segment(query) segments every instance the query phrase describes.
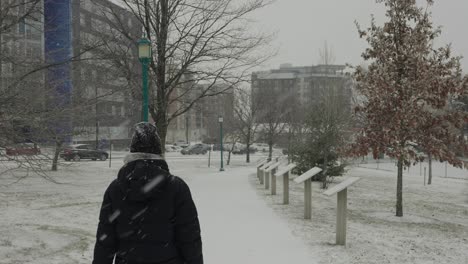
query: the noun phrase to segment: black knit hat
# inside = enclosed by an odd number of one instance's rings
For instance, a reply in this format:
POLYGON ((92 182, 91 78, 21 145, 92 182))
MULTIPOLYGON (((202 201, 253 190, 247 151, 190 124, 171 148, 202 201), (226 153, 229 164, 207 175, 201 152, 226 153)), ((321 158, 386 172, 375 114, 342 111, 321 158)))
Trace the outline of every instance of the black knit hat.
POLYGON ((130 148, 130 152, 137 152, 157 154, 161 154, 162 152, 161 145, 161 141, 159 135, 158 135, 156 126, 150 123, 146 122, 142 122, 135 125, 135 130, 132 137, 130 148))

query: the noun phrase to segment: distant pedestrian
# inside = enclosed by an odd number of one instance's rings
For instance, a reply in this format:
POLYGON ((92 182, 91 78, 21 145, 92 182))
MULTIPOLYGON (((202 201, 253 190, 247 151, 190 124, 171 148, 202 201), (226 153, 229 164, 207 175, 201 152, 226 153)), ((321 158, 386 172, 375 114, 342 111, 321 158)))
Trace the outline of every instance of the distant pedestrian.
POLYGON ((140 123, 136 125, 130 148, 130 153, 124 158, 124 166, 120 169, 117 179, 112 182, 104 194, 104 199, 100 213, 95 247, 93 264, 112 264, 115 257, 115 264, 203 264, 202 245, 197 211, 188 186, 183 180, 178 177, 171 175, 167 164, 161 155, 161 143, 155 126, 149 123, 140 123))

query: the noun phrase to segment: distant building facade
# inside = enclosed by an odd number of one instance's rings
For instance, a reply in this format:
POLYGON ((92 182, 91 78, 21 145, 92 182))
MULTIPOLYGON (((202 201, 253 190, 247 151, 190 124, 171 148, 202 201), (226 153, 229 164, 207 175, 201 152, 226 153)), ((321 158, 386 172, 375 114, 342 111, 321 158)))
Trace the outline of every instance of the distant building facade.
POLYGON ((141 99, 140 84, 130 82, 136 76, 129 76, 128 70, 141 69, 138 59, 137 46, 119 32, 123 29, 135 39, 141 37, 142 29, 137 18, 129 11, 109 0, 73 0, 73 52, 78 61, 73 63, 73 85, 76 97, 92 103, 86 119, 80 121, 74 126, 80 130, 74 140, 78 142, 93 142, 96 137, 96 125, 99 129, 98 138, 104 140, 111 139, 115 142, 121 141, 121 145, 125 145, 131 135, 133 125, 141 119, 141 99), (118 57, 118 52, 128 50, 124 55, 129 63, 126 70, 115 66, 115 62, 119 59, 112 56, 113 49, 118 57), (103 48, 110 54, 102 55, 103 48), (103 43, 105 43, 105 47, 96 49, 103 43))
MULTIPOLYGON (((13 89, 13 85, 24 73, 39 67, 52 58, 58 59, 56 54, 70 49, 71 64, 69 63, 70 72, 64 75, 63 83, 68 83, 66 88, 58 87, 55 92, 69 93, 63 97, 70 97, 78 112, 71 120, 75 132, 72 141, 94 143, 97 135, 99 140, 129 141, 132 125, 141 119, 141 94, 137 91, 141 85, 131 82, 128 73, 114 66, 112 57, 106 58, 97 47, 101 46, 119 48, 127 51, 127 58, 131 57, 129 69, 141 69, 138 59, 136 45, 121 35, 115 26, 123 27, 137 39, 142 35, 142 29, 138 20, 131 12, 117 5, 112 0, 42 0, 37 6, 37 10, 31 16, 4 31, 0 31, 0 90, 13 89), (55 7, 57 12, 66 11, 67 16, 59 16, 53 12, 55 7), (54 43, 65 46, 54 49, 54 43), (66 26, 56 27, 58 23, 64 23, 66 26)), ((54 88, 49 87, 53 81, 51 75, 52 70, 47 69, 33 74, 21 82, 22 87, 34 87, 35 91, 34 96, 46 107, 47 93, 54 93, 54 88)), ((18 0, 6 20, 15 21, 25 13, 32 1, 18 0)), ((64 72, 60 68, 57 73, 64 72)))
MULTIPOLYGON (((44 47, 43 32, 43 27, 42 4, 38 4, 32 7, 32 1, 23 0, 11 1, 2 1, 1 7, 3 11, 6 12, 6 16, 1 18, 3 25, 12 25, 5 28, 0 29, 0 92, 9 89, 15 89, 18 78, 22 78, 26 73, 31 71, 35 67, 39 67, 43 61, 43 51, 44 47), (26 13, 31 14, 22 19, 26 13), (8 12, 5 11, 8 7, 8 12)), ((43 72, 38 72, 27 76, 22 81, 21 86, 37 87, 37 92, 34 96, 41 97, 44 84, 44 76, 43 72)))
MULTIPOLYGON (((219 91, 224 91, 220 94, 215 96, 203 97, 196 102, 191 109, 175 118, 169 125, 167 136, 167 142, 174 143, 179 141, 198 142, 204 141, 209 142, 219 137, 219 127, 218 118, 221 114, 226 120, 230 120, 234 115, 234 88, 218 85, 218 87, 210 88, 210 92, 219 91)), ((199 84, 191 88, 189 92, 178 102, 174 102, 169 108, 169 116, 184 106, 184 100, 190 102, 204 90, 207 89, 207 85, 199 84)), ((179 93, 183 92, 183 88, 176 89, 172 97, 177 97, 179 93)))
MULTIPOLYGON (((253 104, 261 104, 264 95, 274 94, 278 97, 282 97, 286 94, 294 96, 294 102, 306 107, 311 105, 320 100, 320 93, 325 89, 329 89, 333 88, 340 93, 338 95, 347 98, 349 103, 347 107, 351 107, 353 83, 349 75, 345 73, 346 66, 340 65, 323 65, 299 67, 295 67, 289 64, 282 64, 279 69, 273 69, 268 71, 256 72, 252 73, 251 81, 252 97, 253 104)), ((279 99, 276 101, 280 102, 283 101, 279 99)), ((285 101, 286 104, 292 101, 285 101)))

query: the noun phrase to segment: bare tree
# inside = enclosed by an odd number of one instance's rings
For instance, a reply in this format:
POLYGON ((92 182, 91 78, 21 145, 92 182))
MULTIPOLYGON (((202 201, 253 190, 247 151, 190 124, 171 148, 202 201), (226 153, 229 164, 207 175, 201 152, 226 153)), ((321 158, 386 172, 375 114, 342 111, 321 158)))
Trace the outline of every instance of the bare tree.
POLYGON ((253 91, 253 103, 259 109, 255 119, 258 124, 259 131, 269 146, 269 159, 271 160, 273 152, 273 146, 281 135, 285 135, 288 124, 288 115, 292 108, 291 107, 297 98, 297 94, 291 89, 283 89, 279 87, 262 87, 253 91))
POLYGON ((0 90, 0 148, 11 146, 19 142, 30 142, 48 144, 54 144, 53 153, 43 152, 35 157, 23 156, 8 157, 1 153, 2 160, 12 161, 16 164, 15 168, 24 169, 40 174, 47 178, 47 167, 57 171, 59 160, 59 155, 65 138, 89 132, 82 129, 89 120, 89 116, 82 113, 90 113, 99 98, 112 95, 113 91, 107 94, 101 93, 95 97, 90 98, 78 93, 73 94, 73 103, 65 107, 56 104, 58 95, 56 87, 66 80, 57 80, 53 83, 45 81, 45 75, 48 69, 66 64, 77 63, 90 58, 81 55, 89 51, 103 46, 103 42, 89 43, 71 58, 64 61, 46 63, 43 58, 41 49, 31 51, 28 56, 24 56, 24 52, 17 48, 22 40, 19 32, 10 30, 17 27, 26 28, 25 33, 40 37, 43 33, 43 7, 40 0, 28 0, 24 1, 0 1, 0 33, 1 37, 0 48, 1 81, 0 90), (63 124, 63 120, 72 120, 75 128, 61 129, 58 124, 63 124))
POLYGON ((242 89, 238 89, 236 96, 234 109, 235 117, 235 126, 238 133, 241 137, 243 142, 245 142, 246 146, 246 162, 250 164, 250 147, 254 141, 257 130, 258 124, 255 119, 257 114, 259 110, 259 104, 253 104, 252 99, 251 93, 249 91, 242 89))
MULTIPOLYGON (((164 144, 169 123, 192 108, 199 99, 206 97, 215 96, 226 91, 215 89, 221 84, 225 84, 227 89, 248 80, 249 70, 265 61, 269 55, 264 52, 271 36, 251 31, 249 15, 268 4, 268 0, 251 0, 247 1, 221 0, 217 1, 203 0, 121 0, 122 4, 137 17, 143 28, 143 36, 149 39, 153 46, 153 57, 150 64, 151 91, 150 113, 157 126, 164 144), (186 97, 191 98, 187 102, 186 97), (170 106, 173 110, 169 111, 170 106)), ((108 7, 105 11, 110 20, 118 24, 125 25, 114 9, 108 7)), ((134 36, 123 25, 120 29, 123 36, 136 43, 138 36, 134 36)))
POLYGON ((329 47, 327 40, 326 42, 325 40, 324 45, 320 50, 319 48, 319 64, 328 65, 332 64, 334 63, 336 58, 334 52, 333 48, 330 45, 329 47))

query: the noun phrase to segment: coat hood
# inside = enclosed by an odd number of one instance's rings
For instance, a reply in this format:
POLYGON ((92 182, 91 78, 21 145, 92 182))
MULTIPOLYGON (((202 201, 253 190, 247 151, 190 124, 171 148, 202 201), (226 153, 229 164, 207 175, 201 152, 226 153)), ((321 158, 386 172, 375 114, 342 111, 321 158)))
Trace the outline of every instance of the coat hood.
POLYGON ((129 153, 124 159, 124 166, 120 169, 117 180, 122 191, 126 194, 124 198, 134 201, 143 201, 155 198, 162 192, 170 176, 168 165, 163 158, 159 155, 148 153, 129 153))

